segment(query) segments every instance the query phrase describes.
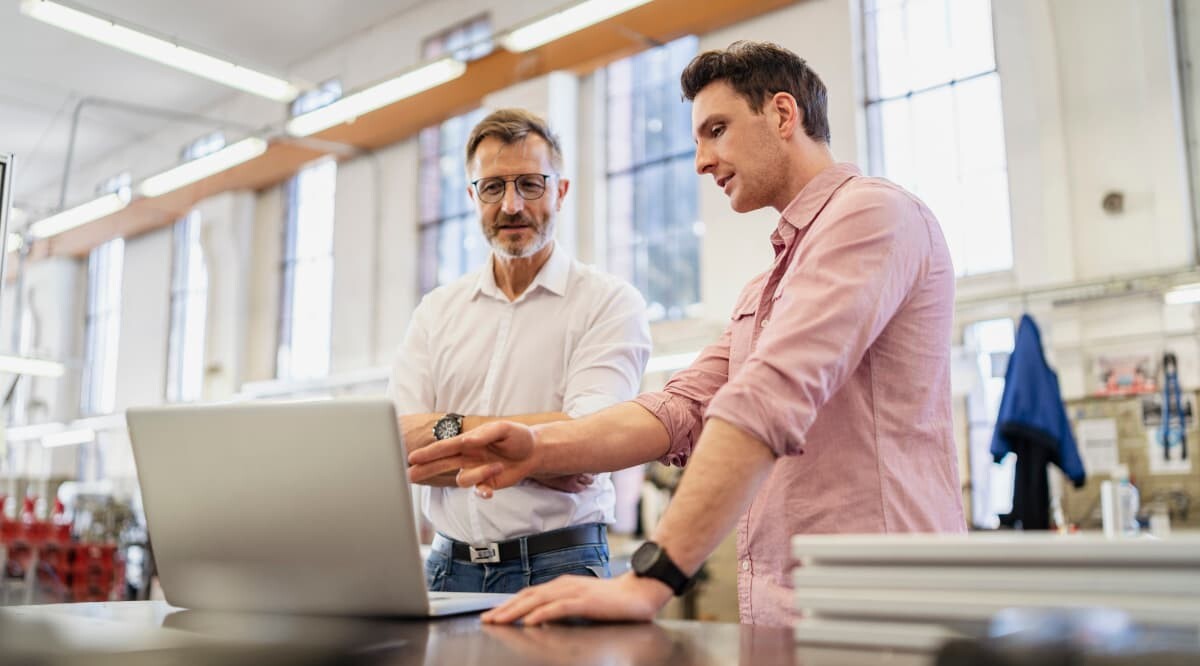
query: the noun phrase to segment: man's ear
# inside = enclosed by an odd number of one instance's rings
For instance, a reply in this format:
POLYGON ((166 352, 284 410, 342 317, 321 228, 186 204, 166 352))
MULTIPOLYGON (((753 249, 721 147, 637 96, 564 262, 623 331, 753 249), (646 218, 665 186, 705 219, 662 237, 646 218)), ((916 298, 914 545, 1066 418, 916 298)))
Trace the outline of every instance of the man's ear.
POLYGON ((569 190, 570 184, 570 180, 565 178, 557 178, 557 193, 556 212, 561 210, 563 200, 569 190))
POLYGON ((798 128, 803 126, 803 112, 799 107, 795 99, 791 94, 784 92, 777 92, 768 103, 775 112, 778 119, 778 125, 777 130, 783 139, 790 140, 798 128))

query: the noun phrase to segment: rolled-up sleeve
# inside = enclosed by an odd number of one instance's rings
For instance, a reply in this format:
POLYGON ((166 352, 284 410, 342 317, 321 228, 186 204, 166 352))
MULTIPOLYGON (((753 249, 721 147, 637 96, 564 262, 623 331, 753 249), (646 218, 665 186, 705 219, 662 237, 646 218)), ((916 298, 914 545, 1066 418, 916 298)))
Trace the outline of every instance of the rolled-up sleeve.
POLYGON ((715 393, 728 379, 731 332, 728 326, 717 342, 706 347, 689 367, 675 374, 661 391, 645 393, 637 397, 634 402, 651 412, 662 422, 670 437, 670 448, 660 460, 665 465, 685 466, 698 439, 703 425, 704 411, 715 393))
POLYGON ((930 251, 929 231, 916 202, 902 193, 883 187, 868 187, 849 197, 834 201, 805 234, 772 296, 776 298, 756 345, 746 361, 712 399, 704 417, 720 418, 757 438, 779 456, 804 453, 805 436, 821 407, 842 387, 903 302, 926 265, 930 251))
POLYGON ((563 402, 563 411, 572 418, 578 418, 630 399, 639 389, 651 347, 651 340, 645 302, 638 291, 624 282, 606 295, 571 356, 567 372, 563 402))

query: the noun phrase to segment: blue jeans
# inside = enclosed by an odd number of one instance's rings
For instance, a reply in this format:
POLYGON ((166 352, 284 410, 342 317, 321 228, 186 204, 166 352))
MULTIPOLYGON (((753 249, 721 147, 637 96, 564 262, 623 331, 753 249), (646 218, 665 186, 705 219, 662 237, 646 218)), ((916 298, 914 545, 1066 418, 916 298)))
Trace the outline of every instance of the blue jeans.
POLYGON ((446 554, 436 551, 431 552, 425 564, 425 575, 428 590, 438 592, 465 592, 514 593, 526 587, 547 582, 559 576, 569 574, 607 578, 611 576, 607 543, 598 543, 571 547, 531 556, 523 554, 521 558, 495 563, 479 564, 453 559, 446 554))

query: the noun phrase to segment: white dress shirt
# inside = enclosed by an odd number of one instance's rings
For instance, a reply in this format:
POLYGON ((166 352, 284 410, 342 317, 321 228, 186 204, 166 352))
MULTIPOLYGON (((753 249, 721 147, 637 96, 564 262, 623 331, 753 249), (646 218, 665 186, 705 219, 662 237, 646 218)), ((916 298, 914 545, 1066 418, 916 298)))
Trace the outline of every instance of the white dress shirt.
MULTIPOLYGON (((574 419, 633 398, 639 389, 651 346, 645 301, 631 285, 572 259, 556 245, 549 259, 523 294, 511 303, 495 282, 491 263, 427 294, 415 310, 404 342, 397 355, 388 392, 400 414, 453 412, 467 415, 499 416, 562 411, 574 419)), ((597 475, 593 484, 580 493, 559 492, 529 481, 496 492, 490 501, 477 497, 472 489, 421 486, 425 513, 439 532, 459 541, 480 544, 577 525, 614 520, 615 492, 608 473, 597 475)))

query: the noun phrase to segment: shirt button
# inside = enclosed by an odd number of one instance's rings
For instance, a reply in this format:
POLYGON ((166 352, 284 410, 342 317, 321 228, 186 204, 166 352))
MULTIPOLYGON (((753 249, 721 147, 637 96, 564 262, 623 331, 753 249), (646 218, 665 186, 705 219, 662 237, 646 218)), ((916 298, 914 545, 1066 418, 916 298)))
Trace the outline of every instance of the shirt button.
POLYGON ((764 328, 766 327, 769 322, 769 318, 764 318, 761 323, 760 326, 764 328))
POLYGON ((741 567, 743 571, 749 571, 750 567, 750 563, 748 560, 744 560, 742 563, 741 567))

